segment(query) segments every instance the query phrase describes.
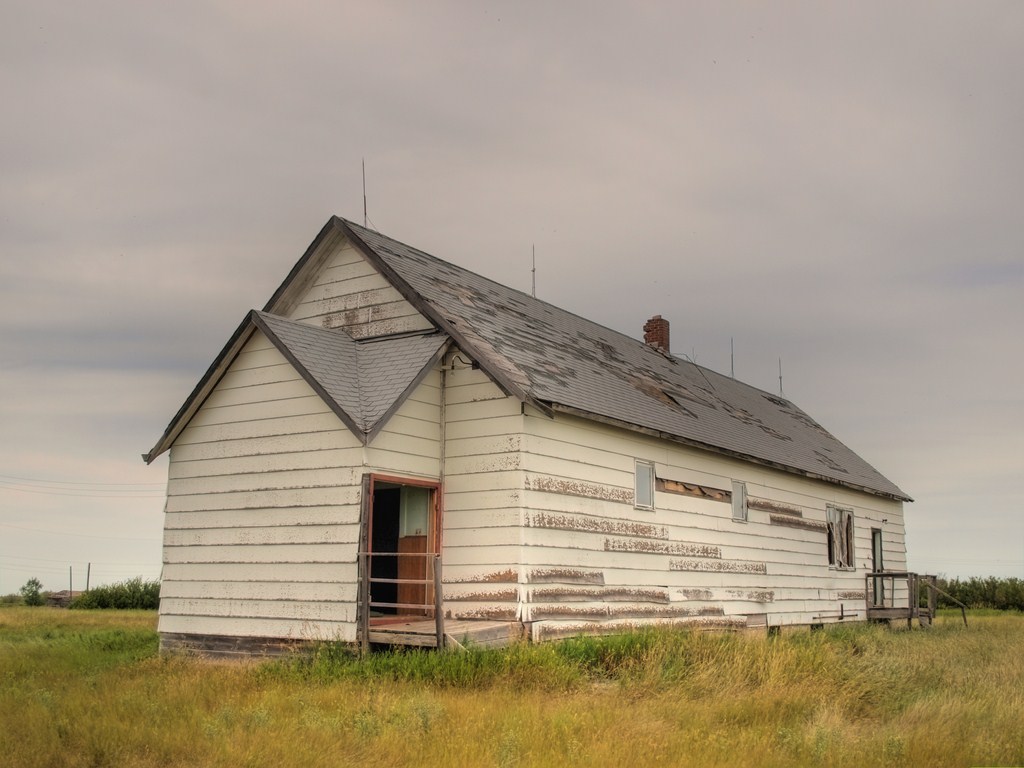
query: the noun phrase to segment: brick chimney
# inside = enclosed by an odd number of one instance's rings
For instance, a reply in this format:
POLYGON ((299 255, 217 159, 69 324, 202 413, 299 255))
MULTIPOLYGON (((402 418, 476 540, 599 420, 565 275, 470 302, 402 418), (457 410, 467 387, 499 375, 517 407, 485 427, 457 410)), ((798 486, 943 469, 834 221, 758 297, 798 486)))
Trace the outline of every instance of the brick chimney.
POLYGON ((666 353, 670 353, 669 321, 665 319, 660 315, 655 315, 643 325, 644 337, 644 342, 666 353))

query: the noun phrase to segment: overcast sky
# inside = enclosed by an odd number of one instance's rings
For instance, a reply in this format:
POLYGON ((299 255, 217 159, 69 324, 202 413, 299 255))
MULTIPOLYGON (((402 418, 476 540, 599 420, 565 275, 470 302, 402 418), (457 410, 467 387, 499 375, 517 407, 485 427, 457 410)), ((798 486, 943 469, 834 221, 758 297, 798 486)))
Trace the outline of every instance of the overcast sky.
POLYGON ((1024 84, 1024 2, 677 3, 303 3, 300 10, 259 2, 91 3, 11 0, 0 5, 0 595, 36 576, 49 588, 84 587, 88 562, 93 586, 134 576, 158 578, 166 455, 149 467, 141 461, 248 309, 263 305, 332 213, 363 221, 361 163, 365 157, 370 224, 384 233, 516 288, 530 290, 530 248, 537 248, 537 296, 637 338, 647 317, 659 312, 672 322, 673 351, 728 374, 732 338, 737 378, 777 393, 781 358, 785 394, 917 500, 906 507, 910 568, 944 575, 1024 576, 1024 84))

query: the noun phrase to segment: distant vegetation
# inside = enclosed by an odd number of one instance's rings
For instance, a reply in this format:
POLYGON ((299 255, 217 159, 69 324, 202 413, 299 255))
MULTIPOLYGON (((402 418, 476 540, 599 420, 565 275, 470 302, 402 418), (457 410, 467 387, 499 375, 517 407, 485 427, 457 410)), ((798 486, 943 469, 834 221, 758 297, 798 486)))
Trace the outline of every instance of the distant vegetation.
POLYGON ((20 594, 25 605, 30 606, 40 606, 45 604, 45 597, 42 591, 42 584, 37 578, 31 578, 20 589, 20 594))
POLYGON ((93 588, 77 596, 71 603, 70 609, 114 609, 137 610, 156 610, 159 606, 160 582, 155 580, 145 581, 140 576, 119 583, 93 588))
MULTIPOLYGON (((964 580, 939 578, 937 587, 971 608, 1024 611, 1024 579, 1014 578, 972 577, 964 580)), ((953 607, 954 603, 940 594, 939 605, 943 607, 953 607)))
POLYGON ((830 625, 820 631, 784 630, 780 635, 650 630, 627 636, 454 653, 418 652, 379 653, 361 661, 337 644, 323 643, 313 653, 262 664, 210 664, 189 656, 158 657, 155 611, 86 611, 15 607, 0 610, 0 763, 25 768, 96 766, 334 766, 338 765, 627 766, 898 766, 1023 765, 1024 741, 1024 656, 1019 651, 1024 615, 981 611, 966 629, 955 614, 941 614, 932 629, 918 631, 863 624, 830 625))

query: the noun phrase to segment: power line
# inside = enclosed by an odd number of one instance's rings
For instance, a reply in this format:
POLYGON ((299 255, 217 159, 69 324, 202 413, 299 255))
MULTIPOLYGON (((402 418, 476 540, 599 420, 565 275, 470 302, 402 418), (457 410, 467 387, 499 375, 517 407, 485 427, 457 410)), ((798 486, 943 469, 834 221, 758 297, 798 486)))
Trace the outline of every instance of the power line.
POLYGON ((0 554, 0 572, 12 569, 27 570, 52 570, 57 569, 64 570, 70 565, 78 566, 90 562, 94 568, 98 567, 104 570, 131 570, 150 567, 161 564, 159 557, 145 562, 121 562, 99 561, 87 556, 59 558, 12 557, 0 554))
POLYGON ((16 530, 27 530, 33 534, 45 534, 48 536, 70 536, 79 539, 99 539, 105 541, 132 542, 158 542, 162 540, 153 537, 147 537, 143 538, 139 537, 117 536, 95 536, 91 534, 75 534, 68 530, 47 530, 43 528, 31 528, 20 525, 12 525, 8 522, 0 522, 0 527, 7 528, 13 528, 16 530))
POLYGON ((11 483, 0 479, 0 490, 41 495, 86 498, 126 499, 158 499, 164 496, 163 491, 136 489, 127 489, 121 492, 114 489, 94 489, 106 491, 101 493, 88 489, 55 489, 44 486, 29 486, 19 483, 11 483))
POLYGON ((18 493, 28 493, 38 495, 59 496, 63 497, 84 498, 107 499, 158 499, 162 498, 162 494, 156 495, 104 494, 72 493, 49 492, 38 490, 30 490, 21 488, 11 487, 0 483, 0 490, 12 491, 18 493))
POLYGON ((161 488, 165 485, 162 483, 99 483, 80 481, 74 481, 52 480, 37 478, 30 478, 0 474, 0 480, 9 480, 22 481, 35 484, 54 484, 63 485, 116 487, 117 486, 148 486, 161 488))

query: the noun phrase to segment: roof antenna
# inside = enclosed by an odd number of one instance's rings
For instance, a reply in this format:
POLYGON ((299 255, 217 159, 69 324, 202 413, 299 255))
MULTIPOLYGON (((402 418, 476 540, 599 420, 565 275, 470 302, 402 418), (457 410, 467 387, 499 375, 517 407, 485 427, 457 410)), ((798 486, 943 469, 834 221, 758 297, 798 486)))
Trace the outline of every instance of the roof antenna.
POLYGON ((781 357, 779 357, 779 392, 781 397, 784 397, 783 384, 783 378, 781 357))
POLYGON ((735 379, 734 356, 734 338, 730 336, 730 377, 735 379))
POLYGON ((531 245, 532 251, 532 297, 536 299, 536 267, 535 248, 535 244, 531 245))
POLYGON ((367 209, 366 184, 365 163, 365 158, 362 158, 362 186, 363 196, 364 218, 364 228, 366 228, 368 220, 367 209))

